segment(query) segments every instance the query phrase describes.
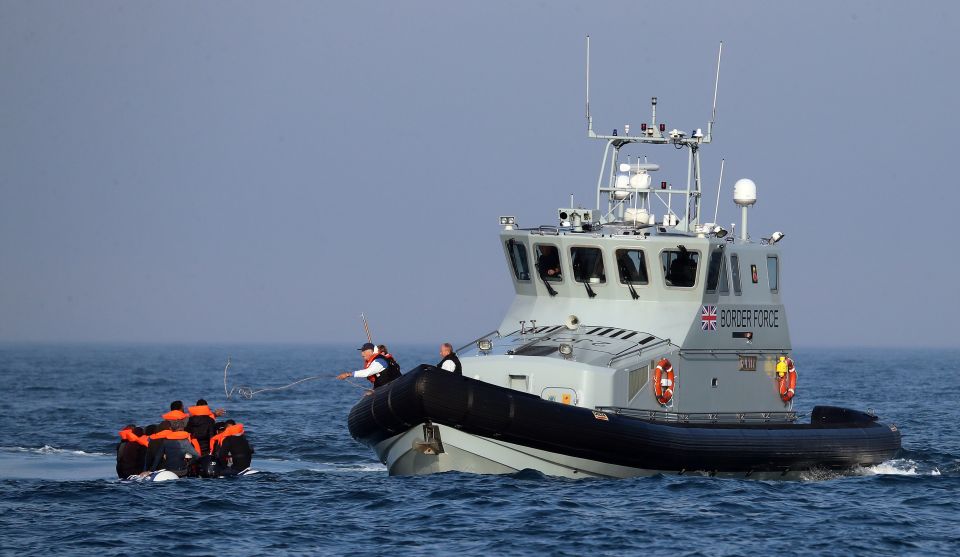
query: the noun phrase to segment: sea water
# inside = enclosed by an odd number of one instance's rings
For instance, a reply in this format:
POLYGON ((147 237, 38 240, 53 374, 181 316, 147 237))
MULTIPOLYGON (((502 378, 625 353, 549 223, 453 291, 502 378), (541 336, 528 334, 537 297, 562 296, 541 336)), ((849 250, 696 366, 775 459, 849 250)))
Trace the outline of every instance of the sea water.
MULTIPOLYGON (((894 460, 848 473, 813 473, 801 481, 762 481, 662 475, 624 480, 550 478, 529 470, 502 477, 451 473, 420 477, 390 477, 372 452, 349 437, 345 417, 362 392, 360 386, 334 380, 334 374, 360 366, 354 346, 160 345, 74 345, 0 344, 0 548, 3 554, 342 554, 357 555, 486 553, 521 555, 847 555, 960 554, 960 350, 797 349, 795 354, 799 375, 796 410, 807 414, 815 403, 871 409, 902 430, 904 453, 894 460), (255 450, 255 476, 220 480, 186 480, 154 484, 117 481, 114 471, 117 433, 126 423, 156 423, 173 399, 190 405, 201 397, 244 424, 255 450), (261 392, 250 400, 224 394, 242 384, 254 389, 282 385, 314 374, 323 376, 285 390, 261 392), (232 360, 225 392, 223 371, 228 357, 232 360)), ((391 346, 404 368, 438 360, 434 346, 391 346)))

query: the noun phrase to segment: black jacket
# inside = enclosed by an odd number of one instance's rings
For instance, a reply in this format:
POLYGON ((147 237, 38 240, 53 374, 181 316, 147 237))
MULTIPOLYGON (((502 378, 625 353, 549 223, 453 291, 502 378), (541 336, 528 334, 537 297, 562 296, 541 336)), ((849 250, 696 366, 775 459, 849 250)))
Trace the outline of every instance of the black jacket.
POLYGON ((457 375, 462 375, 462 366, 460 361, 455 353, 451 353, 443 358, 437 365, 436 367, 441 368, 443 364, 447 361, 451 361, 455 364, 455 369, 451 372, 457 375))
POLYGON ((146 448, 138 443, 126 441, 121 441, 117 447, 117 459, 116 470, 119 478, 124 479, 134 475, 140 474, 144 469, 146 448))
POLYGON ((154 471, 162 468, 180 474, 185 473, 188 467, 185 455, 190 454, 194 459, 198 459, 200 456, 194 448, 189 440, 185 439, 163 439, 160 448, 156 453, 152 462, 149 466, 149 470, 154 471))
POLYGON ((185 430, 190 433, 193 438, 197 440, 201 448, 202 455, 209 454, 209 443, 211 438, 216 435, 217 429, 217 425, 214 419, 205 415, 190 416, 185 430))
POLYGON ((225 437, 218 447, 216 456, 219 462, 226 465, 228 457, 233 458, 230 467, 237 471, 242 471, 250 467, 254 450, 244 435, 234 435, 225 437))

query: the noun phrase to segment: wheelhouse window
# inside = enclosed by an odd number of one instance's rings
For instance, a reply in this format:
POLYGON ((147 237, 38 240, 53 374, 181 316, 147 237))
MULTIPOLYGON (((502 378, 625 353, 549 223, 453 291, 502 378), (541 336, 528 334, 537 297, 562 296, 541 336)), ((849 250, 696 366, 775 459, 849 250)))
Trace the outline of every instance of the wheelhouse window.
POLYGON ((575 281, 583 283, 593 284, 606 283, 601 249, 592 247, 571 247, 572 267, 575 281))
POLYGON ((740 275, 739 258, 737 254, 731 254, 730 258, 731 264, 732 277, 733 287, 735 295, 741 295, 742 292, 741 285, 740 275))
POLYGON ((546 281, 557 282, 562 282, 562 270, 559 250, 557 246, 546 244, 537 244, 535 247, 536 263, 537 269, 541 278, 546 281))
POLYGON ((779 266, 778 257, 774 256, 768 256, 767 259, 768 281, 771 292, 777 292, 779 285, 779 266))
POLYGON ((687 250, 684 246, 678 246, 677 250, 664 250, 661 254, 661 262, 666 284, 667 286, 676 287, 694 287, 696 280, 699 258, 699 252, 687 250))
POLYGON ((509 239, 506 244, 516 279, 522 281, 530 281, 530 272, 526 249, 524 244, 514 239, 509 239))
POLYGON ((635 285, 645 285, 649 283, 644 251, 635 249, 620 249, 616 251, 616 260, 621 283, 635 285))
POLYGON ((716 292, 721 285, 721 279, 723 284, 722 292, 728 291, 728 287, 726 279, 726 275, 724 265, 723 249, 716 249, 711 252, 708 269, 708 273, 706 290, 709 292, 716 292))

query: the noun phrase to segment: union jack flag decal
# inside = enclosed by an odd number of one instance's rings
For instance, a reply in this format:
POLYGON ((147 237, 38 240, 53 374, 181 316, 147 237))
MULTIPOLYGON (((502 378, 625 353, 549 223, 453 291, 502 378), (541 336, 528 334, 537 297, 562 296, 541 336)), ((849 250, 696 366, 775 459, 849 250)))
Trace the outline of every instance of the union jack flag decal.
POLYGON ((712 305, 704 305, 701 309, 701 327, 702 331, 717 331, 717 315, 716 306, 712 305))

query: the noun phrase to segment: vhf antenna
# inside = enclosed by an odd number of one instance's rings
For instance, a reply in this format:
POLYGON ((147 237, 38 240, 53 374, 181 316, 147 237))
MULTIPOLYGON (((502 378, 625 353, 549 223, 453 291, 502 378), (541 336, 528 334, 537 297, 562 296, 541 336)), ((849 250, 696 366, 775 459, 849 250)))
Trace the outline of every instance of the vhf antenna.
POLYGON ((707 137, 708 141, 712 141, 712 131, 716 118, 716 113, 718 90, 722 52, 723 41, 720 41, 718 53, 716 76, 711 119, 708 123, 707 137))
POLYGON ((720 194, 722 186, 722 181, 724 169, 725 159, 721 159, 721 163, 717 195, 717 201, 716 201, 714 218, 712 222, 717 224, 717 219, 719 203, 720 199, 720 194))
POLYGON ((590 112, 590 37, 588 34, 586 37, 586 117, 588 128, 588 136, 593 136, 592 119, 590 112))

